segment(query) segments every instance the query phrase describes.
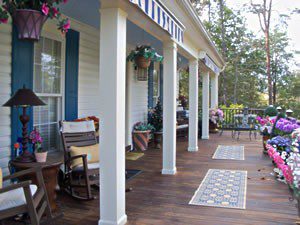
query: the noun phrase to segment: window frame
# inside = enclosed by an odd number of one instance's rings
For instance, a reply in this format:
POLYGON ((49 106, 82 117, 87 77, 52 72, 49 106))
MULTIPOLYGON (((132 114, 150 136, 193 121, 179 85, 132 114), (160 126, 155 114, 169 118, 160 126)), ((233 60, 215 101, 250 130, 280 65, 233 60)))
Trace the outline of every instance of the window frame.
MULTIPOLYGON (((44 98, 52 97, 56 97, 57 105, 57 122, 51 122, 46 124, 58 124, 60 120, 64 120, 65 118, 65 73, 66 45, 65 37, 56 33, 55 34, 48 31, 43 31, 41 37, 50 39, 61 43, 61 66, 60 70, 61 74, 60 87, 60 93, 56 94, 46 93, 39 93, 35 92, 38 97, 46 97, 44 98)), ((36 63, 35 58, 35 44, 34 47, 34 54, 33 65, 34 75, 35 73, 35 67, 36 63)), ((35 80, 33 76, 33 90, 35 90, 35 80)), ((42 123, 40 124, 33 124, 33 126, 38 125, 36 126, 47 125, 42 123)), ((33 120, 34 122, 34 117, 33 120)))

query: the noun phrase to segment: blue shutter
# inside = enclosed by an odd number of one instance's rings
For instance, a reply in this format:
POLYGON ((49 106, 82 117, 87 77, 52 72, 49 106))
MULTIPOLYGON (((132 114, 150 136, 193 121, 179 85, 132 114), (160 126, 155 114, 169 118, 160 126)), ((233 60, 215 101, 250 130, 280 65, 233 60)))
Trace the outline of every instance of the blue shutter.
POLYGON ((150 66, 148 70, 148 107, 149 109, 154 107, 153 94, 154 96, 154 89, 153 85, 154 79, 154 62, 151 62, 150 66))
POLYGON ((65 67, 66 65, 65 76, 65 119, 68 120, 73 120, 78 118, 78 77, 79 71, 78 73, 79 63, 79 41, 80 37, 79 32, 70 29, 66 35, 66 60, 65 67))
MULTIPOLYGON (((16 27, 14 25, 12 35, 12 81, 11 85, 12 93, 13 94, 24 85, 28 88, 33 89, 33 75, 34 53, 34 42, 30 41, 18 40, 18 32, 16 27)), ((11 115, 11 142, 12 154, 13 152, 13 145, 17 140, 17 138, 22 136, 22 125, 19 119, 19 115, 21 115, 21 109, 12 108, 11 115)), ((28 132, 32 131, 33 125, 33 112, 32 108, 27 109, 27 113, 30 117, 30 121, 28 125, 28 132)))
POLYGON ((163 104, 163 73, 164 75, 163 70, 163 63, 160 63, 160 77, 159 75, 160 83, 160 100, 162 106, 163 104))

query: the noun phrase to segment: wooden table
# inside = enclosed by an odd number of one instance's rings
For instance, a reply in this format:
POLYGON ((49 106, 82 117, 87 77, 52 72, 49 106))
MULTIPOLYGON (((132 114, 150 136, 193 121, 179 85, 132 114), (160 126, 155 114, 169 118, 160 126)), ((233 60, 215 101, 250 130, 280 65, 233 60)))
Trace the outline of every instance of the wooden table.
MULTIPOLYGON (((52 153, 48 153, 47 162, 43 163, 39 163, 35 162, 31 163, 23 163, 15 161, 12 161, 11 164, 16 170, 17 171, 25 170, 31 168, 41 166, 44 180, 49 200, 51 208, 53 211, 57 211, 56 196, 57 198, 56 192, 58 185, 57 179, 58 177, 58 173, 61 165, 64 163, 63 152, 54 152, 52 153)), ((31 180, 33 184, 37 184, 36 178, 33 174, 22 177, 22 180, 31 180)))

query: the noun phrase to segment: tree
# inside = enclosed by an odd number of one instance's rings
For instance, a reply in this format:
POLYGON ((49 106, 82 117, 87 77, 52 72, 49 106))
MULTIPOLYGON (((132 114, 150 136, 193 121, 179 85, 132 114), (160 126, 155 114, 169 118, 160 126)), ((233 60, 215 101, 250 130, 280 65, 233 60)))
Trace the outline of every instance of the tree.
POLYGON ((271 63, 270 42, 270 28, 272 9, 272 0, 263 0, 262 4, 254 4, 251 0, 252 12, 258 15, 260 27, 264 34, 265 40, 266 61, 266 73, 268 81, 268 89, 269 101, 269 105, 272 105, 273 99, 273 89, 271 73, 271 63))

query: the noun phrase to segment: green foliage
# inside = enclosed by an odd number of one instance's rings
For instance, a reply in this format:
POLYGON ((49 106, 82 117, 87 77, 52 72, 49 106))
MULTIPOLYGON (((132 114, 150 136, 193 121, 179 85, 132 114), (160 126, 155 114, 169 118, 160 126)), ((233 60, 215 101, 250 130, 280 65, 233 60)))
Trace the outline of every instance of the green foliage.
POLYGON ((221 110, 222 109, 226 109, 224 110, 229 109, 243 109, 244 107, 244 105, 242 104, 231 104, 228 106, 224 105, 220 105, 221 110))
POLYGON ((139 122, 135 124, 134 127, 134 131, 150 131, 154 130, 154 128, 151 124, 141 123, 143 122, 139 122))
POLYGON ((154 109, 152 110, 150 110, 148 117, 148 123, 152 125, 154 128, 154 132, 158 132, 162 131, 163 125, 163 113, 162 106, 160 102, 160 100, 159 99, 154 109))
POLYGON ((266 117, 267 116, 271 116, 269 117, 276 116, 277 116, 278 112, 276 108, 272 106, 270 106, 266 108, 264 113, 266 117))
POLYGON ((157 62, 161 62, 163 59, 163 57, 157 53, 155 49, 153 47, 144 45, 140 45, 142 46, 137 46, 135 50, 132 50, 130 54, 128 55, 127 60, 127 61, 131 61, 134 62, 137 57, 141 56, 145 58, 145 59, 149 59, 152 61, 157 62))

